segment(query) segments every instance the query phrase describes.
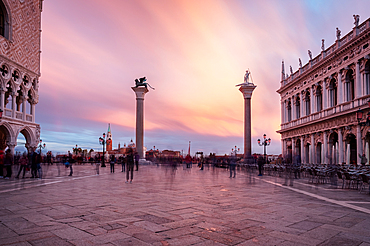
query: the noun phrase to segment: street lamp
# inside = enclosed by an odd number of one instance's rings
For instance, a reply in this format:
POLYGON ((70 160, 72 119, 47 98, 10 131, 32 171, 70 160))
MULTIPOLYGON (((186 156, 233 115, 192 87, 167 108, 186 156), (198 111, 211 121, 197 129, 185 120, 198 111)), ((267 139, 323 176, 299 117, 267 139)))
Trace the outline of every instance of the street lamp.
POLYGON ((99 137, 99 142, 102 146, 103 144, 103 154, 102 163, 101 167, 106 167, 105 164, 105 146, 106 142, 105 137, 105 133, 103 133, 103 138, 101 137, 99 137))
POLYGON ((241 151, 239 150, 241 149, 236 147, 238 146, 235 146, 235 151, 232 147, 232 152, 235 156, 236 157, 237 156, 237 152, 241 151))
POLYGON ((78 145, 76 143, 76 147, 75 147, 73 152, 75 152, 76 157, 78 153, 78 145))
POLYGON ((36 147, 40 149, 40 156, 42 152, 42 149, 45 149, 46 145, 45 143, 43 144, 42 145, 42 140, 40 138, 39 145, 40 146, 36 147))
POLYGON ((266 146, 269 146, 271 142, 271 140, 269 137, 267 140, 266 135, 265 133, 263 136, 263 140, 262 143, 260 139, 258 139, 258 143, 260 146, 264 146, 264 155, 265 163, 267 163, 266 148, 266 146))

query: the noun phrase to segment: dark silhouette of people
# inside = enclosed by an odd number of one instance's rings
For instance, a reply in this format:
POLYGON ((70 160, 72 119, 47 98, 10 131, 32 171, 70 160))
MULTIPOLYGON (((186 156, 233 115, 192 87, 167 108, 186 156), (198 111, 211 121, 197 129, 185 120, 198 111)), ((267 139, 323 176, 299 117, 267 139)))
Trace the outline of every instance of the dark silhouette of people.
POLYGON ((115 156, 114 155, 110 155, 110 172, 113 173, 114 173, 115 158, 115 156))
POLYGON ((140 154, 139 156, 138 152, 135 152, 135 156, 134 157, 135 159, 136 171, 138 171, 139 162, 140 158, 140 154))
POLYGON ((28 163, 28 158, 26 152, 24 152, 22 156, 21 156, 19 161, 20 163, 20 168, 16 177, 17 178, 19 178, 19 176, 22 170, 23 170, 23 174, 22 178, 24 179, 25 178, 25 174, 28 163))
POLYGON ((131 176, 130 183, 132 183, 133 178, 134 162, 134 155, 133 150, 131 147, 128 152, 127 159, 127 166, 126 171, 127 169, 126 176, 126 182, 127 184, 129 180, 129 176, 131 172, 131 176))

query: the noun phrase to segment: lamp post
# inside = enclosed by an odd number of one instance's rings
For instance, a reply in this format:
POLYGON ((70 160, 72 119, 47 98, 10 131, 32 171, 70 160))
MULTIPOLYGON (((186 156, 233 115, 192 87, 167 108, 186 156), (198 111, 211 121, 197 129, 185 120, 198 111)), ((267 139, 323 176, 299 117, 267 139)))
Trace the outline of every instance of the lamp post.
POLYGON ((266 148, 266 146, 269 146, 271 142, 271 140, 269 137, 267 140, 266 135, 265 133, 263 136, 263 140, 262 143, 260 139, 257 140, 259 145, 262 146, 264 146, 264 155, 265 163, 267 163, 266 148))
POLYGON ((42 145, 42 140, 40 138, 39 144, 37 148, 41 149, 40 150, 40 156, 42 152, 42 149, 45 149, 46 145, 45 143, 43 144, 42 145))
POLYGON ((103 144, 103 154, 102 163, 101 167, 106 167, 105 164, 105 146, 106 142, 105 137, 105 133, 103 133, 103 137, 99 137, 99 142, 102 146, 103 144))
POLYGON ((238 146, 235 146, 235 150, 233 149, 232 148, 232 152, 235 156, 236 157, 237 156, 237 152, 241 151, 239 150, 241 149, 236 147, 238 146))
POLYGON ((78 153, 78 145, 76 143, 76 148, 75 146, 74 150, 76 157, 78 153))

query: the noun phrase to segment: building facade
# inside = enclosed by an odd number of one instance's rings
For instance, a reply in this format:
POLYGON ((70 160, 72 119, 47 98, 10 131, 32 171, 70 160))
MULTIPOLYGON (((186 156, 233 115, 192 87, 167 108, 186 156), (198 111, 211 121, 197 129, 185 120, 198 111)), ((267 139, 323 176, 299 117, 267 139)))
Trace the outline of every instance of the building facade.
POLYGON ((339 163, 354 164, 360 164, 360 155, 365 154, 369 160, 370 127, 366 125, 366 115, 370 110, 368 103, 370 96, 370 18, 360 24, 358 15, 354 15, 354 28, 342 38, 341 32, 337 27, 336 42, 326 49, 323 40, 320 54, 312 59, 312 52, 308 50, 309 62, 303 66, 299 58, 299 70, 294 72, 290 66, 290 75, 285 74, 284 63, 282 65, 281 87, 277 90, 281 98, 281 129, 277 132, 281 134, 282 152, 285 158, 291 158, 295 155, 300 155, 302 163, 317 164, 339 163), (363 111, 363 115, 358 121, 356 112, 363 111))
POLYGON ((39 124, 35 123, 35 107, 39 99, 38 92, 40 72, 41 34, 41 22, 42 0, 0 0, 0 108, 2 111, 2 116, 0 120, 0 149, 4 150, 7 146, 14 154, 14 148, 17 143, 18 134, 23 134, 26 140, 25 147, 29 150, 34 150, 39 142, 40 134, 40 128, 39 124))

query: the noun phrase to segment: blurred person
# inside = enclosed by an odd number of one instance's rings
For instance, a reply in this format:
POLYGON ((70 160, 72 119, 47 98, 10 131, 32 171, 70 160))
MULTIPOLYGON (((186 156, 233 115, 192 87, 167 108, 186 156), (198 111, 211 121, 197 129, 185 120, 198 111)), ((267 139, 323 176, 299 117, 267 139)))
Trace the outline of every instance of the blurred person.
POLYGON ((265 160, 264 159, 262 156, 259 156, 257 161, 259 172, 258 176, 262 176, 263 174, 262 175, 262 171, 264 164, 265 160))
POLYGON ((72 164, 73 160, 72 153, 71 154, 69 150, 68 153, 68 157, 70 172, 69 176, 71 176, 73 175, 73 165, 72 164))
POLYGON ((116 157, 112 154, 111 156, 110 154, 110 172, 113 173, 114 173, 115 158, 116 157))
POLYGON ((26 178, 25 177, 25 174, 28 163, 28 158, 26 152, 24 152, 22 156, 21 156, 19 161, 20 163, 20 168, 16 177, 18 179, 21 172, 23 169, 23 174, 22 179, 26 178))
POLYGON ((32 174, 31 178, 37 178, 37 155, 36 151, 33 151, 31 159, 31 176, 32 174))
POLYGON ((36 159, 37 169, 39 175, 38 178, 41 179, 42 179, 42 173, 43 175, 42 170, 41 163, 42 161, 41 150, 39 154, 38 152, 36 159))
POLYGON ((14 161, 13 155, 11 154, 11 150, 8 148, 6 151, 5 157, 4 160, 4 165, 6 169, 7 173, 6 177, 4 178, 6 179, 10 179, 12 174, 12 165, 14 161))
POLYGON ((299 154, 295 154, 295 156, 293 158, 293 163, 294 173, 295 179, 300 179, 300 175, 301 163, 301 156, 299 154))
POLYGON ((360 162, 362 166, 365 166, 368 160, 367 159, 365 153, 362 154, 364 155, 359 154, 360 162))
POLYGON ((140 158, 140 154, 139 156, 138 152, 135 152, 135 156, 134 157, 135 159, 136 171, 138 171, 139 162, 140 158))
POLYGON ((130 183, 132 183, 133 178, 134 162, 134 156, 133 149, 130 148, 128 152, 127 159, 127 167, 126 171, 127 169, 126 176, 126 183, 128 183, 129 179, 129 175, 131 172, 131 178, 130 183))
POLYGON ((125 172, 126 160, 127 160, 125 155, 121 157, 121 159, 122 171, 120 172, 125 172))
POLYGON ((47 153, 47 161, 48 165, 52 165, 52 152, 50 151, 48 152, 47 153))
POLYGON ((5 154, 3 150, 0 150, 0 178, 3 178, 4 173, 3 175, 4 167, 4 162, 5 154))
POLYGON ((236 153, 231 153, 229 163, 230 178, 233 178, 231 177, 235 178, 236 174, 236 153))

